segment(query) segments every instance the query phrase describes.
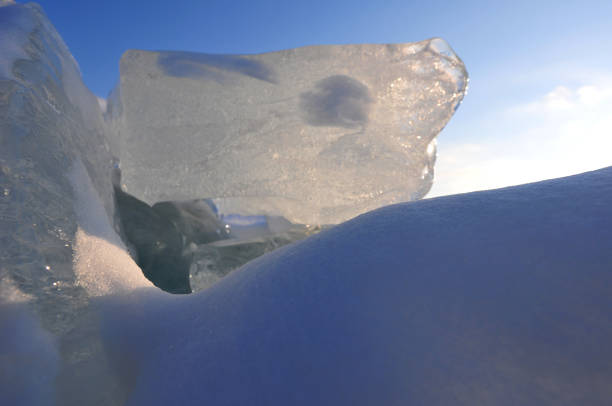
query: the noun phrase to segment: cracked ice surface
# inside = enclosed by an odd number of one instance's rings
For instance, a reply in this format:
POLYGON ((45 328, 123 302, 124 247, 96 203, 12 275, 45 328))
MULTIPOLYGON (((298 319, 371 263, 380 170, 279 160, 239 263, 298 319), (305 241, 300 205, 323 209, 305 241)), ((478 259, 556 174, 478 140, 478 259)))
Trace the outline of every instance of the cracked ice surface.
POLYGON ((215 55, 181 52, 129 51, 122 57, 120 85, 110 100, 109 115, 117 134, 124 184, 129 192, 150 203, 162 200, 181 200, 208 197, 213 198, 222 211, 280 215, 299 223, 337 223, 380 206, 422 198, 432 186, 435 155, 435 138, 451 117, 463 97, 467 83, 467 73, 463 64, 444 40, 436 38, 415 44, 315 46, 257 55, 215 55))

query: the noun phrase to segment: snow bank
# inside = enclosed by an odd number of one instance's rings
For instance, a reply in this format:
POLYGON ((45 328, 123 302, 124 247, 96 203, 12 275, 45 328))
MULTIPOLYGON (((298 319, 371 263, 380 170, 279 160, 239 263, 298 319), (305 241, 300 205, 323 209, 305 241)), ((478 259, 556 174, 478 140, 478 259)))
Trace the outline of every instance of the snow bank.
POLYGON ((56 392, 54 383, 58 372, 60 363, 55 338, 41 326, 35 314, 28 307, 28 303, 34 298, 24 294, 14 286, 13 282, 5 276, 0 281, 0 400, 3 405, 29 405, 34 406, 53 405, 56 392))
POLYGON ((612 167, 595 172, 518 187, 432 199, 382 208, 254 261, 203 293, 182 298, 143 297, 135 302, 109 300, 104 307, 106 332, 117 357, 131 356, 130 371, 137 371, 129 405, 200 404, 229 405, 249 404, 438 405, 471 405, 478 403, 501 405, 585 404, 606 406, 612 398, 612 351, 609 344, 612 339, 612 249, 612 167))

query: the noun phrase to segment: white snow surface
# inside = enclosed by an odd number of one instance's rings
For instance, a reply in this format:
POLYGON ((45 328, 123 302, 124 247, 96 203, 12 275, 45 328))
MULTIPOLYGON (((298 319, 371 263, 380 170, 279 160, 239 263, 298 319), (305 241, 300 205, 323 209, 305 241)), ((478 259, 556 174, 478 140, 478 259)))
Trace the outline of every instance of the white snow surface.
POLYGON ((382 208, 252 262, 208 290, 188 297, 169 297, 142 290, 140 299, 109 298, 100 305, 112 359, 123 359, 122 367, 134 372, 128 405, 202 404, 229 405, 333 404, 340 405, 466 405, 483 404, 506 405, 608 405, 612 397, 612 313, 612 215, 612 167, 593 172, 523 186, 425 200, 382 208))
POLYGON ((133 290, 137 288, 154 286, 147 280, 142 271, 130 256, 124 244, 110 223, 102 202, 96 191, 82 162, 78 159, 70 169, 68 176, 74 189, 74 203, 78 225, 74 243, 74 269, 77 280, 77 285, 84 287, 90 296, 94 297, 133 290))

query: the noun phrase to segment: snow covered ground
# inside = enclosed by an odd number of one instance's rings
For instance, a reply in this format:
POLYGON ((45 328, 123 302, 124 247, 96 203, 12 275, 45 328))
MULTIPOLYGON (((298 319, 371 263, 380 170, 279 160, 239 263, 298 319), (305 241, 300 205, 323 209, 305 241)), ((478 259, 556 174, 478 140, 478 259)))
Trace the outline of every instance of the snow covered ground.
POLYGON ((112 359, 121 359, 133 385, 128 405, 168 404, 263 405, 275 404, 494 405, 608 405, 612 397, 612 315, 612 215, 612 167, 595 172, 511 188, 431 199, 382 208, 256 260, 203 293, 181 298, 151 294, 148 290, 137 292, 130 298, 109 297, 100 304, 112 359))
POLYGON ((68 405, 109 404, 145 405, 190 404, 230 405, 331 404, 354 405, 609 405, 612 400, 612 220, 612 167, 579 175, 510 188, 443 197, 383 207, 254 260, 205 291, 191 295, 169 295, 152 286, 132 260, 117 233, 112 194, 113 151, 96 100, 82 85, 78 70, 61 39, 36 6, 0 6, 0 21, 18 21, 1 26, 1 45, 8 50, 0 63, 1 195, 0 226, 0 405, 68 405))

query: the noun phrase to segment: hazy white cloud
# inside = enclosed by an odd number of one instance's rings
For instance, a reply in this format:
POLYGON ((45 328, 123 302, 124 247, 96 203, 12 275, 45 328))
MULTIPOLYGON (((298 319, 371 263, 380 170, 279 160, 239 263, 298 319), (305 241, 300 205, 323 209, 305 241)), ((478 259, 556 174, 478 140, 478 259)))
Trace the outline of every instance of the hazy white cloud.
POLYGON ((445 144, 443 135, 438 145, 438 156, 434 186, 428 197, 508 186, 557 177, 565 176, 612 165, 612 78, 599 77, 598 81, 578 86, 559 85, 542 95, 493 114, 487 122, 496 124, 491 127, 483 126, 472 130, 486 132, 480 134, 476 142, 472 136, 470 143, 453 142, 445 144))
POLYGON ((566 86, 558 86, 539 99, 527 104, 518 106, 509 110, 512 112, 519 113, 552 114, 561 112, 573 114, 577 110, 582 113, 580 110, 584 108, 597 108, 604 103, 610 103, 612 100, 612 84, 602 84, 598 85, 588 85, 582 86, 572 89, 566 86))

